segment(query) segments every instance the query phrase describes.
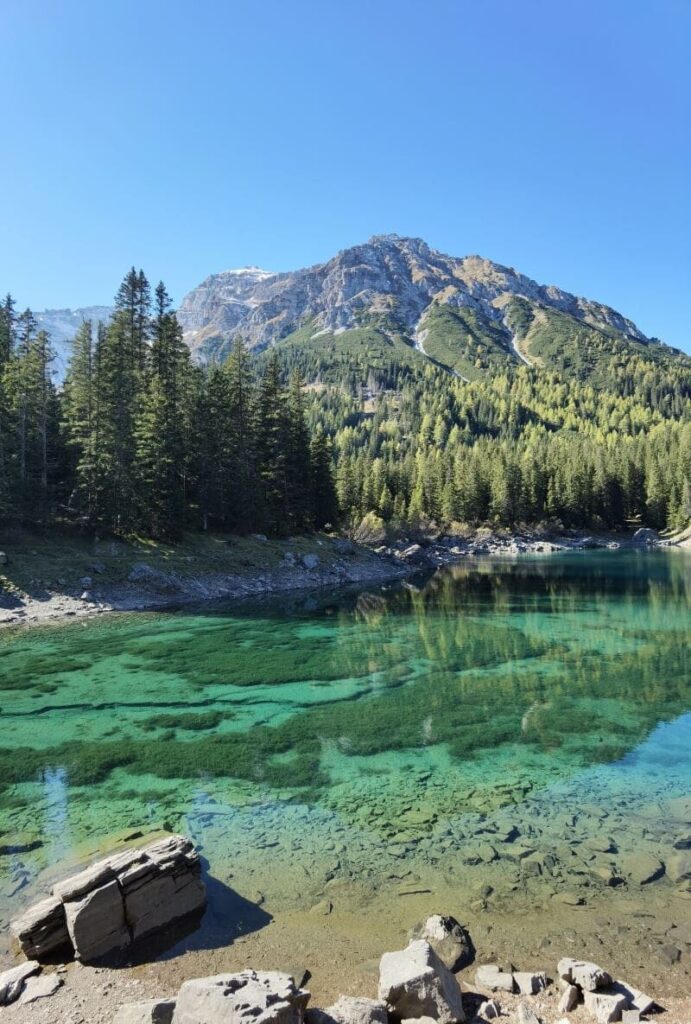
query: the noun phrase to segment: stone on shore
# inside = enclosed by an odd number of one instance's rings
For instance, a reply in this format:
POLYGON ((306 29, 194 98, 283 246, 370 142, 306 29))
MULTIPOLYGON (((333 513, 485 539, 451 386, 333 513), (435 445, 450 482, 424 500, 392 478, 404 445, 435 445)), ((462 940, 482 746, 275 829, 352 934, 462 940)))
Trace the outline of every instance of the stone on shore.
POLYGON ((308 1009, 305 1016, 307 1024, 362 1024, 387 1024, 388 1016, 386 1007, 383 1002, 363 997, 351 997, 342 995, 335 1004, 323 1010, 317 1009, 308 1009))
POLYGON ((578 986, 586 992, 593 992, 610 984, 612 980, 610 975, 596 964, 571 958, 562 958, 558 964, 558 974, 566 981, 578 986))
POLYGON ((478 988, 484 989, 488 989, 493 992, 498 991, 505 991, 510 993, 514 991, 514 981, 512 973, 501 971, 498 965, 494 964, 487 964, 477 968, 475 975, 475 983, 478 988))
POLYGON ((306 990, 297 989, 290 975, 278 972, 261 972, 248 970, 235 974, 225 974, 183 982, 178 994, 172 1020, 173 1024, 240 1024, 244 1020, 250 1024, 303 1024, 305 1008, 310 996, 306 990))
POLYGON ((570 1012, 577 1006, 579 999, 579 990, 577 986, 567 983, 558 1004, 558 1013, 565 1013, 570 1012))
POLYGON ((533 973, 531 972, 513 972, 513 979, 518 988, 520 994, 527 995, 534 995, 546 988, 548 983, 546 973, 542 972, 533 973))
POLYGON ((610 987, 609 991, 615 994, 622 995, 627 999, 627 1007, 638 1011, 643 1014, 647 1013, 654 1005, 655 1001, 650 996, 620 980, 615 980, 610 987))
POLYGON ((18 938, 25 955, 39 959, 64 946, 71 947, 77 959, 87 961, 101 958, 127 947, 141 938, 166 927, 173 922, 203 908, 206 898, 199 857, 190 840, 183 836, 171 835, 157 840, 142 848, 121 851, 56 884, 51 897, 30 908, 11 925, 12 932, 18 938))
POLYGON ((175 999, 159 999, 121 1005, 112 1024, 171 1024, 176 1004, 175 999))
POLYGON ((8 1005, 16 1000, 23 991, 26 981, 42 969, 37 961, 28 961, 0 973, 0 1006, 8 1005))
POLYGON ((131 943, 131 936, 125 920, 125 913, 121 890, 116 879, 90 892, 79 899, 65 902, 65 909, 68 931, 74 950, 75 958, 86 962, 100 958, 112 952, 126 948, 131 943))
POLYGON ((634 532, 632 539, 632 544, 643 546, 653 546, 659 542, 659 535, 653 529, 647 528, 639 528, 634 532))
POLYGON ((458 969, 467 963, 471 954, 471 945, 469 935, 459 922, 453 917, 435 914, 414 926, 409 935, 410 940, 421 939, 428 942, 437 955, 450 970, 458 969))
POLYGON ((30 1004, 40 999, 52 996, 63 985, 63 980, 55 973, 29 977, 19 998, 19 1005, 30 1004))
POLYGON ((134 941, 161 929, 176 920, 203 908, 206 902, 205 886, 200 877, 200 868, 198 856, 191 842, 180 836, 169 836, 152 844, 145 849, 145 858, 129 865, 118 876, 124 899, 126 917, 134 941))
POLYGON ((588 990, 584 992, 584 1000, 586 1009, 595 1016, 599 1024, 607 1024, 621 1020, 622 1013, 627 1007, 627 1000, 624 995, 610 994, 588 990))
POLYGON ((19 942, 23 952, 29 958, 42 958, 71 944, 67 928, 64 905, 60 899, 54 896, 50 896, 27 909, 20 917, 11 922, 10 927, 12 934, 19 942))
POLYGON ((487 1000, 481 1004, 478 1010, 478 1016, 486 1020, 491 1020, 501 1015, 501 1009, 499 1003, 495 1000, 487 1000))
POLYGON ((541 1024, 540 1020, 533 1010, 525 1003, 519 1004, 514 1018, 518 1024, 541 1024))
POLYGON ((403 950, 386 953, 381 957, 379 975, 379 995, 392 1013, 401 1018, 429 1016, 442 1024, 451 1024, 465 1020, 459 983, 426 941, 414 940, 403 950))

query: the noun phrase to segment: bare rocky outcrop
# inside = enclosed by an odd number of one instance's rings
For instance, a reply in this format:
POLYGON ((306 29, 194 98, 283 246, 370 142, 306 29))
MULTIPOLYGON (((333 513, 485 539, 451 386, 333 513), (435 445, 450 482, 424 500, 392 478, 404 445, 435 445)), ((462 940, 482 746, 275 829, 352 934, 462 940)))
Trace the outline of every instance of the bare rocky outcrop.
POLYGON ((328 262, 292 272, 275 274, 252 267, 213 274, 184 297, 177 314, 190 350, 204 359, 241 332, 251 348, 263 348, 311 322, 314 336, 336 334, 361 326, 364 316, 384 317, 394 315, 399 329, 413 339, 424 338, 424 318, 428 311, 441 303, 456 309, 467 309, 505 335, 506 362, 519 362, 522 357, 513 350, 511 329, 505 324, 505 303, 516 295, 535 305, 563 312, 588 325, 613 329, 642 342, 647 340, 634 323, 605 305, 577 297, 554 286, 543 286, 510 268, 477 256, 453 257, 431 248, 421 239, 381 234, 360 245, 341 251, 328 262))
POLYGON ((76 958, 83 961, 93 961, 125 949, 133 943, 204 907, 206 896, 198 854, 190 840, 181 835, 171 835, 156 840, 143 848, 126 850, 99 861, 83 871, 56 884, 50 897, 31 907, 11 924, 12 933, 18 940, 25 955, 40 959, 59 950, 70 948, 76 958))

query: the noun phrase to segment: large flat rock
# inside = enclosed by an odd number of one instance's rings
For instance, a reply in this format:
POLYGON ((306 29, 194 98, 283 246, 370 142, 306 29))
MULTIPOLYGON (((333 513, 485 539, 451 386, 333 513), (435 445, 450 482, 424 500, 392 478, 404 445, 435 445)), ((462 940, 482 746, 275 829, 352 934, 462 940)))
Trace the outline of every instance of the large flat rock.
POLYGON ((260 972, 248 970, 235 974, 226 974, 191 980, 183 984, 178 994, 172 1024, 286 1024, 303 1024, 305 1008, 309 999, 309 993, 296 987, 292 978, 287 974, 276 972, 260 972))
POLYGON ((106 957, 205 907, 206 896, 198 854, 190 840, 179 834, 157 839, 142 848, 124 850, 98 861, 77 874, 56 883, 51 896, 31 907, 12 923, 11 927, 26 956, 40 959, 63 947, 71 948, 77 960, 90 961, 106 957))

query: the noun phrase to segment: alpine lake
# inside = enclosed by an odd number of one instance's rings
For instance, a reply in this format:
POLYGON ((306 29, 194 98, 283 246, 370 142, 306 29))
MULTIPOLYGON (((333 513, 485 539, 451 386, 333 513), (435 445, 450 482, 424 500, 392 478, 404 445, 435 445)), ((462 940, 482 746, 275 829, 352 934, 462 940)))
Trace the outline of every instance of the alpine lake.
POLYGON ((683 552, 606 551, 501 560, 479 558, 402 583, 338 592, 287 595, 247 605, 210 605, 171 612, 122 614, 0 633, 0 911, 3 953, 9 948, 8 920, 59 878, 115 846, 162 828, 190 835, 204 858, 211 901, 201 929, 162 954, 167 960, 194 957, 276 968, 275 957, 291 955, 335 975, 347 958, 356 978, 367 979, 378 954, 405 941, 406 929, 431 912, 452 914, 468 927, 480 961, 498 958, 527 968, 552 968, 562 955, 583 955, 623 970, 637 982, 691 994, 691 683, 688 654, 691 601, 691 555, 683 552))

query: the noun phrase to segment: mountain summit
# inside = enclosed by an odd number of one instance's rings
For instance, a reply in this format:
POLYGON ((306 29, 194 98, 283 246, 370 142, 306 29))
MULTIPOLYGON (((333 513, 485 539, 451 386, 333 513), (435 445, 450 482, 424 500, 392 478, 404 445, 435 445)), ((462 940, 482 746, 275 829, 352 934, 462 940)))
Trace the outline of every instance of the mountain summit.
POLYGON ((260 350, 283 340, 338 347, 341 336, 365 330, 396 339, 462 376, 472 377, 506 363, 526 362, 532 365, 568 369, 586 368, 595 358, 627 348, 672 351, 646 337, 633 322, 605 304, 580 298, 554 286, 541 285, 519 272, 478 256, 452 257, 430 247, 424 240, 393 235, 375 235, 364 244, 345 249, 325 263, 292 272, 273 274, 254 267, 213 274, 184 298, 177 313, 188 345, 199 358, 206 359, 224 354, 235 336, 242 336, 250 348, 260 350))

